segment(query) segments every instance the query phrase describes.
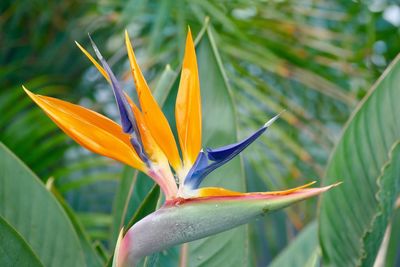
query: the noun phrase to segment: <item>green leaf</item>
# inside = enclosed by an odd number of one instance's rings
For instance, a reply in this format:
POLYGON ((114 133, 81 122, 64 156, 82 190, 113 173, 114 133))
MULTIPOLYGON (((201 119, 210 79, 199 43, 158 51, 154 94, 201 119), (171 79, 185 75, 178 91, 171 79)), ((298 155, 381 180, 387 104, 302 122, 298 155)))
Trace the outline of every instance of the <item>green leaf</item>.
MULTIPOLYGON (((118 245, 118 251, 119 264, 124 265, 134 265, 143 257, 150 254, 164 250, 175 245, 202 239, 228 230, 247 223, 269 212, 284 208, 299 201, 321 194, 336 185, 334 185, 322 188, 312 188, 300 190, 292 193, 273 195, 264 195, 259 193, 250 195, 233 196, 228 198, 216 197, 182 200, 178 200, 174 203, 168 203, 153 213, 147 216, 131 227, 118 245), (130 242, 134 239, 134 243, 130 242)), ((215 255, 223 254, 226 247, 223 243, 222 251, 213 251, 215 255)), ((187 260, 182 257, 181 263, 185 265, 187 260)), ((214 259, 206 264, 214 264, 214 259)), ((241 266, 241 261, 237 263, 241 266)))
POLYGON ((54 185, 53 183, 53 179, 49 180, 50 182, 47 183, 47 186, 53 194, 64 209, 74 227, 77 234, 78 234, 79 240, 81 244, 85 258, 87 266, 94 267, 99 266, 99 267, 103 265, 103 260, 99 256, 93 246, 87 232, 80 221, 75 213, 62 196, 54 185))
POLYGON ((110 257, 108 252, 107 250, 101 242, 97 240, 94 244, 95 250, 96 250, 98 254, 102 259, 105 264, 103 264, 103 266, 107 266, 107 262, 110 257))
POLYGON ((318 266, 314 263, 316 263, 318 258, 319 248, 317 232, 317 222, 313 221, 303 229, 295 239, 277 256, 269 266, 270 267, 292 266, 305 267, 318 266))
MULTIPOLYGON (((111 230, 110 243, 114 245, 117 241, 120 230, 129 220, 129 216, 132 216, 137 206, 137 202, 131 198, 138 195, 133 191, 138 188, 135 185, 139 172, 129 167, 125 167, 122 173, 121 178, 118 189, 115 196, 113 206, 113 221, 111 226, 111 230)), ((147 190, 145 188, 141 191, 147 190)))
POLYGON ((399 183, 400 179, 397 168, 400 167, 397 154, 399 150, 396 145, 400 140, 400 106, 397 101, 400 97, 400 56, 398 56, 388 68, 358 107, 349 121, 339 142, 332 156, 323 183, 328 184, 340 180, 344 183, 331 193, 323 196, 321 202, 321 210, 319 219, 321 246, 323 254, 324 266, 372 266, 377 253, 394 206, 395 196, 399 194, 399 183), (390 165, 392 160, 397 164, 390 165))
POLYGON ((388 246, 386 253, 386 259, 385 266, 390 267, 400 266, 400 259, 399 255, 400 247, 400 239, 398 238, 400 235, 400 209, 398 206, 393 217, 391 225, 390 234, 390 238, 388 246))
POLYGON ((129 221, 127 225, 126 224, 125 233, 134 224, 143 218, 151 213, 156 209, 160 194, 160 187, 156 184, 155 183, 140 205, 136 210, 135 213, 129 221))
POLYGON ((394 212, 394 203, 400 191, 400 141, 394 145, 394 146, 390 154, 390 158, 388 162, 384 167, 382 171, 382 175, 378 178, 378 191, 376 195, 378 202, 377 212, 370 228, 363 238, 364 246, 364 252, 363 265, 367 266, 371 266, 374 264, 376 253, 380 250, 381 242, 376 241, 382 241, 388 224, 394 212))
POLYGON ((25 266, 30 267, 39 266, 43 266, 43 265, 26 242, 17 232, 14 228, 5 221, 3 217, 0 216, 0 244, 2 244, 0 247, 0 266, 25 266))
POLYGON ((85 260, 79 240, 73 226, 62 208, 51 193, 49 193, 37 177, 17 158, 0 142, 0 214, 26 241, 40 260, 46 266, 85 266, 85 260))

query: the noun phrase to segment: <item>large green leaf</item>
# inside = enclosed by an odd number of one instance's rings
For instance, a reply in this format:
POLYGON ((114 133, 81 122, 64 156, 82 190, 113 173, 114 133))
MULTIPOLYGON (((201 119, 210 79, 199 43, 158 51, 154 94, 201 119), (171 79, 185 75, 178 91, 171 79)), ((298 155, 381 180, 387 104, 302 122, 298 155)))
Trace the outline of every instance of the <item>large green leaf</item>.
POLYGON ((81 244, 85 258, 87 266, 94 267, 98 267, 102 266, 102 260, 98 254, 95 250, 89 237, 82 224, 78 218, 75 213, 62 196, 54 185, 53 179, 49 179, 47 183, 46 182, 46 186, 53 194, 57 200, 64 209, 74 227, 75 230, 78 235, 79 240, 81 244))
POLYGON ((397 142, 394 146, 390 153, 390 158, 387 164, 385 165, 381 175, 378 179, 378 190, 376 197, 378 202, 377 213, 373 219, 371 227, 363 237, 364 247, 364 257, 362 260, 364 266, 371 266, 374 264, 376 253, 380 250, 381 242, 376 242, 383 239, 388 223, 392 217, 394 212, 394 203, 400 191, 400 142, 397 142))
POLYGON ((30 267, 43 266, 43 265, 23 238, 0 216, 0 244, 2 244, 0 247, 0 266, 25 266, 30 267))
MULTIPOLYGON (((398 206, 397 205, 397 209, 393 217, 390 230, 390 238, 387 249, 386 253, 386 257, 385 266, 390 267, 400 266, 400 239, 398 238, 400 235, 400 207, 398 206)), ((400 204, 400 201, 397 203, 400 204)))
POLYGON ((46 189, 37 177, 17 158, 0 142, 0 214, 26 241, 42 263, 46 266, 85 266, 85 260, 77 234, 63 209, 52 195, 46 189))
POLYGON ((314 221, 306 226, 299 234, 296 239, 291 242, 289 246, 282 251, 274 260, 269 266, 270 267, 294 266, 299 267, 306 267, 317 266, 319 249, 317 231, 317 223, 318 222, 314 221))
POLYGON ((324 183, 327 184, 340 180, 344 182, 337 190, 323 196, 321 202, 321 210, 319 219, 321 246, 323 254, 324 266, 372 266, 384 234, 385 229, 392 214, 395 198, 399 193, 399 149, 396 145, 400 140, 400 106, 397 102, 400 98, 400 56, 398 56, 360 104, 350 120, 332 156, 328 166, 324 183))

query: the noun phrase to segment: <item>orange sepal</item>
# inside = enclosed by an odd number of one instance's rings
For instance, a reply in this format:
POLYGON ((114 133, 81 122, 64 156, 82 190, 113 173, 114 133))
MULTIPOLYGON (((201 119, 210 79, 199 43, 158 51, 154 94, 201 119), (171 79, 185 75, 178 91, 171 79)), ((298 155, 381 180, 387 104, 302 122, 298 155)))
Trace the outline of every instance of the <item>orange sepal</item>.
POLYGON ((190 166, 194 163, 201 148, 202 130, 201 100, 199 79, 197 62, 196 58, 195 49, 190 29, 189 30, 187 35, 185 52, 181 74, 180 82, 176 102, 175 111, 175 115, 178 135, 183 157, 184 164, 190 166))
POLYGON ((162 153, 159 148, 157 144, 154 140, 150 132, 147 128, 144 119, 143 115, 139 109, 129 96, 125 92, 125 96, 134 114, 135 119, 138 126, 139 131, 142 143, 143 143, 144 149, 149 157, 152 161, 157 161, 157 159, 158 153, 162 153))
POLYGON ((281 191, 261 192, 255 192, 243 193, 222 188, 218 187, 209 187, 201 188, 197 190, 198 193, 198 197, 215 197, 236 196, 242 196, 263 195, 285 195, 293 193, 297 191, 308 187, 317 182, 314 181, 307 184, 294 188, 286 190, 281 191))
POLYGON ((124 91, 126 99, 127 99, 134 114, 139 131, 142 143, 145 151, 151 162, 150 168, 148 174, 158 184, 159 184, 164 193, 167 200, 173 199, 177 193, 177 187, 172 173, 168 163, 168 160, 157 144, 154 140, 151 134, 147 128, 144 121, 143 115, 139 109, 127 94, 124 91))
POLYGON ((123 133, 120 126, 102 115, 88 109, 54 98, 34 94, 24 87, 25 91, 35 103, 41 107, 46 113, 62 130, 79 144, 95 153, 117 160, 141 171, 146 172, 146 168, 144 164, 131 146, 128 134, 123 133))
POLYGON ((141 109, 145 123, 151 134, 158 145, 167 157, 173 168, 177 171, 181 169, 181 163, 179 154, 174 137, 168 122, 162 111, 155 100, 147 84, 136 60, 130 40, 127 31, 125 33, 125 38, 127 50, 131 67, 131 71, 135 82, 141 109))

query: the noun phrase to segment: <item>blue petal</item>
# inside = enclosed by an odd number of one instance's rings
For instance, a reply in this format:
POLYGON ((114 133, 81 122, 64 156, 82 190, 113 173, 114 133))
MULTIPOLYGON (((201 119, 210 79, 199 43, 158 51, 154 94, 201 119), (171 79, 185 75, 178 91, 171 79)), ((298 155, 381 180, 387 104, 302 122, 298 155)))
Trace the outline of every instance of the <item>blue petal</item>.
POLYGON ((234 157, 242 151, 249 145, 257 139, 261 134, 265 132, 266 128, 265 127, 261 127, 261 128, 251 135, 245 139, 237 143, 232 144, 228 145, 218 148, 215 149, 207 148, 207 155, 210 160, 215 161, 227 161, 234 157))
POLYGON ((149 164, 149 159, 143 148, 143 146, 141 142, 140 141, 140 137, 137 136, 136 133, 132 133, 130 138, 130 142, 138 155, 146 164, 149 164))
POLYGON ((121 119, 122 128, 125 133, 129 133, 131 135, 130 140, 131 143, 140 158, 147 164, 149 160, 143 149, 143 145, 141 139, 140 134, 133 112, 125 95, 117 79, 105 59, 104 59, 90 35, 88 35, 96 55, 102 64, 104 69, 107 73, 110 79, 113 91, 117 104, 121 119))
POLYGON ((200 184, 203 179, 202 176, 204 172, 208 165, 208 161, 207 156, 203 151, 200 151, 194 164, 188 173, 184 181, 184 185, 190 187, 188 188, 194 189, 198 188, 200 184))
POLYGON ((279 118, 280 114, 278 114, 266 123, 261 128, 251 135, 245 139, 239 142, 214 149, 208 148, 206 149, 206 153, 202 151, 199 154, 194 165, 192 167, 185 179, 184 184, 191 189, 195 189, 199 187, 204 178, 210 173, 219 167, 223 165, 229 161, 241 152, 258 138, 261 134, 265 132, 268 127, 278 118, 279 118), (208 162, 210 159, 211 163, 208 162))
POLYGON ((228 161, 237 155, 258 138, 261 134, 265 132, 268 127, 277 119, 279 118, 280 114, 278 114, 266 123, 261 128, 251 135, 245 139, 237 143, 232 144, 228 145, 218 148, 215 149, 207 148, 207 155, 210 160, 215 161, 221 161, 226 162, 228 161))
POLYGON ((122 128, 125 133, 131 133, 134 131, 138 134, 136 123, 134 118, 133 113, 125 96, 120 86, 118 81, 112 71, 108 64, 103 57, 89 34, 89 37, 96 55, 102 64, 110 79, 113 91, 117 104, 121 119, 122 128))

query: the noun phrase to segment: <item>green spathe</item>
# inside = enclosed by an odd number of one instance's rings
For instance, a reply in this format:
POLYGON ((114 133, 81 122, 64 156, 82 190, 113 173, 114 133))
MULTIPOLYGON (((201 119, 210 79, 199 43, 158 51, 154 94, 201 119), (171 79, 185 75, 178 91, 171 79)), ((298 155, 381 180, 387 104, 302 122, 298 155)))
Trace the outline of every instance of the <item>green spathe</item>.
POLYGON ((114 266, 134 266, 142 257, 165 249, 171 246, 196 240, 228 230, 240 225, 247 223, 251 220, 268 212, 283 208, 294 203, 317 195, 330 189, 335 185, 326 187, 309 189, 301 189, 295 192, 283 195, 266 195, 254 193, 254 195, 222 197, 208 197, 171 202, 167 203, 164 207, 149 215, 134 225, 118 243, 116 256, 114 259, 114 266))

